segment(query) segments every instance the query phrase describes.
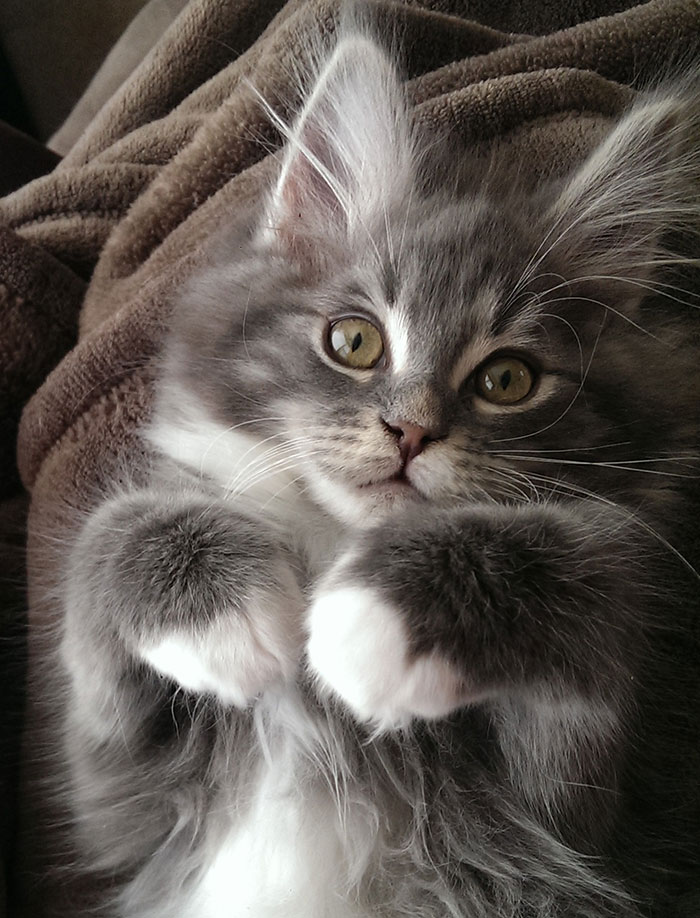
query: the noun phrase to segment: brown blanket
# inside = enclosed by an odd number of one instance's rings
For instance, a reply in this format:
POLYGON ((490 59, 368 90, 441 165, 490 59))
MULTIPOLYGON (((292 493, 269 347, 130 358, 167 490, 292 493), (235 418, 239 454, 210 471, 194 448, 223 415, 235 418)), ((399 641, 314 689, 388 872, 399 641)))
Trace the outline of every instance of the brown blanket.
MULTIPOLYGON (((284 115, 297 103, 290 75, 299 64, 304 31, 332 29, 334 4, 322 0, 193 0, 54 172, 0 201, 0 495, 15 492, 14 442, 21 407, 26 404, 18 437, 19 474, 32 496, 28 530, 28 584, 34 667, 47 650, 37 637, 61 613, 50 592, 57 566, 55 549, 76 508, 86 508, 116 457, 125 462, 138 446, 135 431, 148 412, 150 368, 166 326, 171 296, 203 253, 208 236, 245 201, 259 195, 275 161, 266 153, 279 141, 251 91, 248 80, 284 115)), ((452 126, 473 143, 475 157, 496 146, 544 171, 564 171, 587 150, 626 103, 637 85, 697 49, 700 21, 699 0, 656 0, 633 7, 628 0, 409 0, 375 0, 377 19, 391 22, 401 37, 417 118, 429 124, 452 126)), ((54 863, 55 816, 39 803, 47 767, 39 756, 41 730, 51 728, 52 707, 38 686, 30 692, 24 795, 19 915, 77 914, 76 894, 59 877, 43 878, 46 863, 54 863)))

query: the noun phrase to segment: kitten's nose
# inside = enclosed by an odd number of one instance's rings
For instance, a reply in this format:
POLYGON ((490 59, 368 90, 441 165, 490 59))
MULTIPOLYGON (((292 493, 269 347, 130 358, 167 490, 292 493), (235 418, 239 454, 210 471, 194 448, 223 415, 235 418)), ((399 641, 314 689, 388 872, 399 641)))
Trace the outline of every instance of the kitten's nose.
POLYGON ((421 453, 428 444, 442 436, 438 431, 411 423, 400 419, 396 420, 384 420, 385 427, 398 437, 398 444, 404 465, 421 453))

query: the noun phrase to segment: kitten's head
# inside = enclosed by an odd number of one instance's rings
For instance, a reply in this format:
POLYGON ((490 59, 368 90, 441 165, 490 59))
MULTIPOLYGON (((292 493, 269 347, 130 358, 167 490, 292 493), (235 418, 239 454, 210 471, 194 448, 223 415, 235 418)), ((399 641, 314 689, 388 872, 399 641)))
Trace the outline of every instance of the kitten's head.
POLYGON ((672 309, 648 294, 667 294, 668 235, 698 224, 697 196, 692 200, 684 118, 689 110, 682 91, 649 95, 620 121, 600 147, 567 178, 546 182, 534 192, 512 178, 521 164, 476 167, 454 137, 423 137, 412 121, 394 65, 370 39, 356 35, 342 39, 318 75, 295 125, 288 130, 278 179, 261 213, 228 232, 225 258, 196 277, 180 305, 160 410, 189 430, 200 425, 200 448, 184 458, 193 465, 210 469, 236 491, 271 480, 276 487, 304 488, 333 515, 356 526, 370 523, 408 503, 449 505, 474 500, 529 500, 545 494, 639 500, 673 490, 664 460, 685 455, 697 440, 700 388, 672 309), (219 447, 230 443, 231 469, 219 447))

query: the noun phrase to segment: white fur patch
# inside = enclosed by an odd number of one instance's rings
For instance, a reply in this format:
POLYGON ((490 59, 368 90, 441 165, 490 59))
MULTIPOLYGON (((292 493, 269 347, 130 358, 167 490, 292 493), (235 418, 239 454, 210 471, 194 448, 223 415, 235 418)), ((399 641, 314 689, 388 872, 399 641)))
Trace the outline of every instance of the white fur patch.
POLYGON ((141 655, 144 660, 161 674, 172 678, 185 689, 196 692, 211 692, 235 704, 244 704, 246 699, 243 691, 239 689, 232 692, 227 686, 222 685, 220 679, 193 640, 182 635, 170 635, 151 649, 143 650, 141 655))
MULTIPOLYGON (((280 464, 270 453, 280 442, 265 442, 251 433, 252 427, 230 429, 209 418, 205 407, 189 394, 174 387, 167 393, 167 401, 160 404, 153 424, 146 432, 147 438, 163 453, 196 473, 209 476, 222 487, 239 512, 263 518, 267 525, 280 527, 285 542, 301 550, 312 573, 327 567, 329 547, 337 542, 341 533, 338 524, 302 493, 305 482, 300 478, 300 466, 280 468, 280 464)), ((347 490, 343 490, 343 504, 348 504, 347 490)))
POLYGON ((409 364, 409 355, 410 335, 408 325, 404 313, 396 306, 387 310, 385 314, 384 321, 388 337, 391 368, 394 373, 400 373, 406 370, 409 364))
POLYGON ((341 897, 338 881, 344 870, 336 816, 325 794, 319 789, 305 799, 291 788, 287 779, 273 767, 264 770, 259 779, 247 817, 229 833, 212 859, 198 887, 190 909, 181 913, 182 918, 319 918, 360 918, 363 913, 341 897))
MULTIPOLYGON (((364 529, 374 526, 389 514, 400 508, 420 502, 420 495, 415 491, 400 487, 366 488, 360 489, 321 474, 309 478, 309 491, 315 499, 341 522, 352 527, 364 529)), ((328 565, 328 545, 326 551, 326 569, 328 565)))
POLYGON ((361 807, 358 815, 345 811, 342 817, 326 781, 319 773, 310 778, 307 756, 324 745, 317 724, 293 691, 279 694, 272 691, 259 702, 257 723, 264 752, 245 798, 226 811, 230 814, 228 827, 213 846, 204 871, 187 901, 178 905, 177 918, 371 918, 367 912, 357 906, 357 884, 365 873, 375 850, 376 836, 361 807), (266 723, 273 728, 268 736, 266 723))
POLYGON ((264 510, 266 517, 287 521, 298 514, 300 501, 299 488, 295 483, 300 471, 276 460, 280 440, 260 438, 253 433, 253 427, 242 425, 238 428, 230 428, 210 418, 205 407, 190 394, 178 389, 167 393, 167 402, 160 404, 154 423, 147 432, 148 439, 163 453, 198 474, 208 476, 221 485, 243 510, 247 506, 256 511, 264 510))
POLYGON ((156 643, 139 648, 139 656, 158 672, 172 679, 187 690, 213 694, 226 704, 245 707, 267 687, 294 679, 297 668, 300 646, 299 624, 302 602, 297 586, 290 583, 288 593, 263 596, 248 604, 245 614, 233 609, 229 614, 222 613, 218 620, 199 634, 171 633, 156 643))
POLYGON ((397 610, 388 604, 369 587, 343 587, 319 591, 309 611, 308 626, 310 635, 307 650, 310 665, 323 684, 341 697, 361 720, 369 722, 383 730, 406 725, 414 717, 435 718, 447 715, 470 700, 463 681, 449 662, 436 653, 412 658, 409 653, 406 631, 397 610))

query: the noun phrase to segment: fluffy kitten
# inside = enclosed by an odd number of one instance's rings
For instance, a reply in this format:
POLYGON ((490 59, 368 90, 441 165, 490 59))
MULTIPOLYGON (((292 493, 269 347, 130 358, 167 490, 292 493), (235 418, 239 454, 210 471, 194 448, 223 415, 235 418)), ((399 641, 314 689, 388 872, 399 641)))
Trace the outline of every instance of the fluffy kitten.
POLYGON ((479 170, 454 138, 424 138, 413 126, 394 65, 372 40, 359 33, 344 36, 321 67, 287 140, 277 181, 262 207, 227 228, 218 258, 194 279, 177 307, 160 377, 146 482, 104 501, 89 517, 71 554, 61 655, 70 681, 64 731, 77 833, 93 869, 121 878, 109 912, 122 918, 555 918, 626 918, 697 913, 697 777, 689 763, 696 684, 689 647, 698 579, 686 550, 696 529, 700 378, 687 241, 700 227, 693 140, 700 124, 691 94, 678 87, 645 95, 573 174, 529 191, 495 163, 479 170))

